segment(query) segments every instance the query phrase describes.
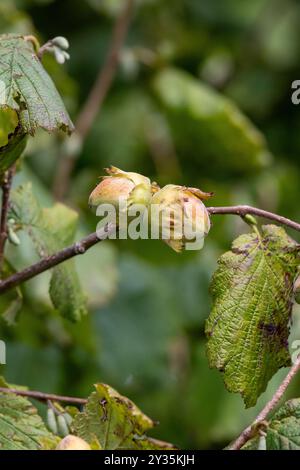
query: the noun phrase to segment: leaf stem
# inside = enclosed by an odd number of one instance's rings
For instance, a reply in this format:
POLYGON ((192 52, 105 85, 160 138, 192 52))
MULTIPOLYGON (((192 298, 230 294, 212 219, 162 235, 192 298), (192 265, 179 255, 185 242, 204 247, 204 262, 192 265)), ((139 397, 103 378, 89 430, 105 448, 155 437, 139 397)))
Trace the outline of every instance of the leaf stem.
POLYGON ((292 380, 295 376, 300 370, 300 355, 295 363, 290 369, 287 375, 282 382, 278 388, 270 401, 269 401, 258 415, 252 424, 247 427, 233 443, 229 446, 229 450, 238 450, 250 439, 255 435, 255 428, 259 423, 263 422, 274 409, 282 397, 292 380))

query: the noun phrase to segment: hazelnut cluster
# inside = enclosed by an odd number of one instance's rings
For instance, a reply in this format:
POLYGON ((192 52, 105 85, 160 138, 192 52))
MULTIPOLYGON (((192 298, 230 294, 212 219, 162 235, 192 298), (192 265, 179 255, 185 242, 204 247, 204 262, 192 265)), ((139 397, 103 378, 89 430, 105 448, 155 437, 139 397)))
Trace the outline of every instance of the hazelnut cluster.
POLYGON ((191 240, 187 238, 182 228, 182 221, 189 225, 190 231, 196 235, 202 243, 199 246, 199 250, 203 245, 203 240, 210 230, 210 219, 208 211, 202 201, 211 197, 213 193, 205 193, 199 189, 171 184, 169 184, 161 188, 155 183, 152 183, 149 178, 137 173, 123 171, 115 167, 111 167, 106 170, 108 176, 104 176, 101 181, 92 192, 89 198, 89 203, 90 207, 97 207, 102 204, 112 204, 118 209, 120 198, 126 201, 125 210, 134 204, 142 205, 147 209, 152 210, 156 205, 156 212, 160 214, 155 223, 159 226, 157 228, 162 239, 173 249, 177 252, 183 251, 191 240), (163 237, 167 229, 169 234, 168 238, 163 237))

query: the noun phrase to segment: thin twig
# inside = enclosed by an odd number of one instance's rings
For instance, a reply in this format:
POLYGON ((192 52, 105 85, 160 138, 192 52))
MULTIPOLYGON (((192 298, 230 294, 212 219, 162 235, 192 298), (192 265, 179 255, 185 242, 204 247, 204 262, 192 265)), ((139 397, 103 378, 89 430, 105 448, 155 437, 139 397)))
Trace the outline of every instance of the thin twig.
POLYGON ((1 184, 2 192, 2 205, 1 209, 0 232, 0 274, 3 266, 4 256, 4 250, 6 241, 8 236, 7 227, 7 218, 9 207, 9 202, 11 186, 13 177, 15 170, 15 166, 12 166, 5 174, 2 185, 1 184))
POLYGON ((126 0, 124 8, 116 21, 112 36, 111 44, 107 56, 105 63, 98 76, 84 106, 81 111, 76 122, 76 128, 82 139, 84 140, 89 132, 96 116, 97 116, 101 109, 103 102, 112 83, 116 73, 122 48, 129 28, 134 0, 126 0))
POLYGON ((83 405, 87 403, 86 399, 79 398, 66 396, 62 396, 58 395, 45 393, 37 391, 22 390, 18 389, 0 387, 0 393, 12 393, 21 396, 35 399, 39 401, 46 402, 50 401, 51 402, 55 401, 60 402, 70 403, 79 405, 83 405))
MULTIPOLYGON (((117 71, 121 51, 127 35, 132 15, 134 0, 126 0, 124 8, 116 21, 113 32, 109 50, 104 64, 99 73, 87 99, 79 115, 75 124, 75 138, 80 142, 79 149, 89 133, 96 117, 100 112, 105 98, 112 84, 117 71)), ((57 173, 54 184, 54 194, 57 199, 62 199, 68 190, 71 175, 76 159, 76 155, 66 155, 60 159, 57 173)))
POLYGON ((239 450, 248 440, 252 438, 255 433, 255 428, 259 423, 263 422, 274 409, 282 397, 290 383, 295 376, 300 370, 300 355, 296 362, 291 368, 289 372, 276 391, 272 398, 258 415, 252 424, 246 428, 234 442, 230 445, 229 450, 239 450))
POLYGON ((29 280, 41 273, 46 271, 71 258, 78 255, 84 254, 88 249, 107 238, 115 229, 114 225, 110 224, 100 231, 91 234, 70 246, 54 254, 44 258, 43 259, 20 272, 16 273, 5 279, 0 281, 0 294, 1 294, 19 285, 24 282, 29 280))
POLYGON ((275 221, 281 225, 284 225, 293 229, 300 232, 300 224, 294 221, 279 215, 254 207, 246 205, 237 205, 239 206, 217 207, 208 207, 207 209, 210 214, 215 215, 224 215, 228 214, 237 215, 243 217, 248 214, 254 215, 271 220, 275 221))

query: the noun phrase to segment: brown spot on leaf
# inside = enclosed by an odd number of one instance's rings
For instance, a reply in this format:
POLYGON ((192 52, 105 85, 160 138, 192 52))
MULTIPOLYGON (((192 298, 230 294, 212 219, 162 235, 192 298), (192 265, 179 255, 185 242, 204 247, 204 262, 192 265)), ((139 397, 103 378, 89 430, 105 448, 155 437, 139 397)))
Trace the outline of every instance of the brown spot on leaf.
POLYGON ((107 400, 103 398, 103 399, 99 401, 101 408, 102 406, 103 416, 101 417, 101 421, 106 421, 108 418, 107 413, 107 409, 106 404, 107 406, 107 400))

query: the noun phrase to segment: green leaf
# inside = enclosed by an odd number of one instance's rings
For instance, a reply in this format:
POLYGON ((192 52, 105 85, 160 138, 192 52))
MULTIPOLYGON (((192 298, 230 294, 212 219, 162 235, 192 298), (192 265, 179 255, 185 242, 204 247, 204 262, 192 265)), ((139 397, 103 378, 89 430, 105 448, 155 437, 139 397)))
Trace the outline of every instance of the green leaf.
POLYGON ((284 404, 275 415, 271 421, 271 423, 267 431, 266 441, 267 445, 267 449, 278 450, 300 450, 300 399, 292 399, 284 404))
MULTIPOLYGON (((78 217, 77 213, 62 204, 55 204, 52 208, 42 209, 32 193, 31 184, 26 184, 13 191, 11 196, 12 208, 12 216, 29 235, 33 241, 37 251, 40 257, 48 256, 56 252, 69 245, 74 241, 78 217)), ((75 269, 74 260, 69 260, 53 268, 50 286, 50 296, 53 304, 63 316, 73 321, 78 321, 82 315, 86 314, 86 299, 82 292, 77 273, 75 269)))
POLYGON ((39 416, 35 407, 26 398, 7 393, 0 393, 0 450, 40 450, 44 448, 54 448, 58 442, 60 440, 47 430, 42 420, 39 416))
MULTIPOLYGON (((16 318, 22 306, 23 300, 22 292, 19 286, 0 296, 0 311, 2 316, 6 321, 10 325, 14 325, 16 322, 16 318)), ((2 273, 5 278, 12 274, 15 273, 15 269, 5 260, 2 273)))
POLYGON ((230 100, 224 97, 214 90, 187 73, 173 68, 168 68, 159 72, 153 83, 154 91, 167 114, 178 153, 185 159, 190 158, 207 170, 212 171, 215 178, 215 171, 219 171, 249 174, 250 171, 256 171, 270 162, 270 156, 264 137, 230 100))
POLYGON ((24 133, 22 133, 20 129, 18 116, 16 111, 6 106, 0 106, 0 179, 6 170, 10 168, 13 164, 21 155, 25 149, 26 141, 26 137, 24 133))
POLYGON ((2 177, 5 171, 9 169, 18 159, 21 156, 25 149, 27 140, 27 136, 23 134, 18 134, 18 132, 10 137, 8 145, 4 147, 0 148, 0 177, 2 177))
MULTIPOLYGON (((266 450, 300 450, 300 398, 287 401, 277 412, 271 420, 266 430, 266 450)), ((243 450, 255 450, 258 448, 259 438, 255 437, 248 442, 243 448, 243 450)))
POLYGON ((9 135, 14 133, 16 128, 17 127, 19 122, 18 117, 16 111, 6 106, 2 107, 0 107, 0 148, 7 145, 9 140, 9 135))
POLYGON ((263 226, 261 235, 257 233, 243 235, 234 241, 231 251, 222 255, 218 262, 219 266, 212 280, 211 291, 213 299, 212 311, 206 323, 206 332, 208 339, 207 350, 210 367, 215 367, 224 373, 225 384, 229 391, 242 393, 247 408, 256 404, 258 396, 266 389, 268 382, 278 369, 290 365, 290 356, 288 350, 289 322, 291 314, 292 304, 293 284, 299 262, 300 245, 288 237, 284 229, 273 225, 263 226))
POLYGON ((85 407, 83 412, 77 414, 74 419, 72 426, 73 433, 80 437, 93 446, 97 441, 100 448, 104 450, 129 449, 137 450, 150 449, 175 449, 171 444, 146 437, 145 432, 152 428, 155 423, 138 409, 135 404, 125 397, 120 395, 117 391, 105 384, 95 384, 96 391, 91 394, 85 407))
POLYGON ((3 388, 10 388, 18 390, 28 390, 28 387, 21 385, 11 384, 13 383, 8 383, 4 377, 5 376, 0 376, 0 387, 3 388))
POLYGON ((20 124, 22 129, 22 133, 33 135, 38 128, 42 128, 49 132, 52 132, 60 129, 69 133, 73 131, 74 128, 63 103, 51 79, 43 67, 35 52, 33 45, 30 41, 25 40, 25 37, 16 35, 0 35, 0 80, 4 82, 5 88, 4 104, 18 112, 20 124))

